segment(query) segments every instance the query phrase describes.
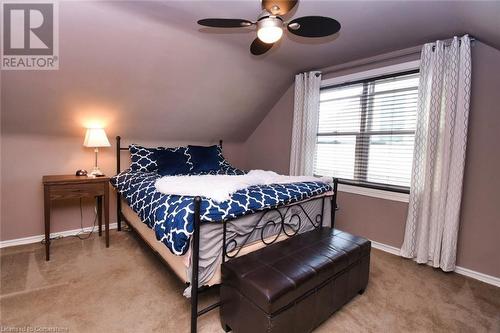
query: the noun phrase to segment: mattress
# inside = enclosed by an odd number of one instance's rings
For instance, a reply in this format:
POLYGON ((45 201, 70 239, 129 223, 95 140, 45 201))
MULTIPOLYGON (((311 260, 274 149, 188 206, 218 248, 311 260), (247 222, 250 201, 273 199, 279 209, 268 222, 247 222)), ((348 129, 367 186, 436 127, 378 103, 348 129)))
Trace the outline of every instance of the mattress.
MULTIPOLYGON (((232 256, 240 256, 256 250, 265 246, 261 239, 268 243, 285 239, 289 237, 280 230, 281 226, 278 222, 283 217, 287 226, 286 232, 290 235, 296 232, 300 233, 314 229, 313 223, 318 223, 323 215, 323 226, 331 225, 331 191, 312 198, 290 205, 282 206, 274 210, 259 212, 233 219, 227 223, 227 242, 235 242, 240 246, 228 248, 228 254, 232 256)), ((199 286, 219 284, 221 279, 220 272, 220 265, 222 261, 223 227, 222 223, 202 223, 200 230, 199 271, 199 286)), ((156 239, 155 232, 142 222, 139 216, 130 207, 125 200, 122 200, 122 212, 125 218, 150 246, 164 259, 179 278, 186 283, 191 281, 191 249, 185 255, 175 255, 161 242, 156 239)), ((189 296, 190 289, 184 293, 189 296)))
MULTIPOLYGON (((148 227, 154 230, 157 239, 161 241, 174 255, 183 255, 188 252, 194 227, 194 204, 192 196, 183 196, 161 193, 155 188, 155 183, 161 176, 155 172, 144 172, 127 169, 112 177, 110 181, 132 209, 148 227)), ((200 204, 200 218, 204 221, 220 225, 213 228, 221 228, 221 221, 231 220, 275 207, 280 207, 312 198, 332 190, 331 184, 323 181, 309 181, 283 184, 254 185, 235 192, 231 195, 230 199, 223 202, 217 202, 212 199, 203 197, 200 204)), ((222 174, 227 171, 221 170, 222 174)))

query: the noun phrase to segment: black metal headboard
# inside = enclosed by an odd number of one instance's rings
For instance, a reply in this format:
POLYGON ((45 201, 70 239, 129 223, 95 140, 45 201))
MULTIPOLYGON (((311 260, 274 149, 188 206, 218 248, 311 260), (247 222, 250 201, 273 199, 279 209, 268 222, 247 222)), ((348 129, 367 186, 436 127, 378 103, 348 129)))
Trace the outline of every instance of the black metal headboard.
MULTIPOLYGON (((129 147, 128 146, 124 147, 121 146, 121 138, 120 136, 116 136, 116 172, 117 174, 121 172, 121 157, 120 155, 121 151, 128 151, 129 149, 129 147)), ((219 140, 219 145, 221 148, 222 149, 223 144, 223 140, 219 140)))
MULTIPOLYGON (((120 173, 121 171, 121 151, 128 151, 129 147, 128 146, 124 147, 121 146, 121 138, 120 136, 116 136, 116 174, 120 173)), ((117 209, 117 231, 121 231, 122 212, 121 211, 121 202, 120 193, 116 191, 117 209)), ((222 150, 223 141, 224 140, 219 140, 219 145, 222 150)))

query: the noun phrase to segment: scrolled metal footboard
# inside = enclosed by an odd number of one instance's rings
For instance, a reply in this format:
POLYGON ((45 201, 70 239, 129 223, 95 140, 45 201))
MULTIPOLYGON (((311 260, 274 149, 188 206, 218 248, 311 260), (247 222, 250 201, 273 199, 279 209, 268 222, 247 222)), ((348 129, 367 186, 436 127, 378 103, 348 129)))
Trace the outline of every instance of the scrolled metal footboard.
POLYGON ((299 233, 304 223, 308 223, 315 229, 323 227, 325 205, 325 201, 330 200, 333 204, 333 195, 312 199, 293 204, 280 209, 278 207, 265 210, 262 215, 249 232, 239 236, 244 237, 238 241, 236 238, 228 239, 228 225, 232 221, 223 221, 223 242, 222 257, 223 261, 233 259, 239 255, 244 246, 252 242, 260 241, 265 247, 274 243, 283 235, 289 238, 293 237, 299 233), (315 200, 321 200, 321 211, 313 216, 307 212, 303 205, 308 202, 315 200), (266 235, 266 231, 271 228, 277 232, 274 234, 266 235), (298 208, 299 212, 293 211, 298 208))

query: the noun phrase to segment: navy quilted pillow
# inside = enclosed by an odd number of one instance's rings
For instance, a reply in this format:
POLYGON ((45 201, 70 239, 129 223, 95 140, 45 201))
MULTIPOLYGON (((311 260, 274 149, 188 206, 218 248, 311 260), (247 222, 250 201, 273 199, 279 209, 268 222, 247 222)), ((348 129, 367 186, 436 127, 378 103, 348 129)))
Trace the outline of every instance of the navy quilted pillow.
POLYGON ((207 147, 203 146, 193 146, 189 145, 187 151, 190 156, 190 161, 192 162, 193 166, 191 170, 192 173, 197 173, 208 172, 217 170, 221 169, 220 150, 216 145, 207 147))
POLYGON ((192 165, 188 165, 188 156, 183 152, 179 150, 173 150, 167 149, 165 150, 158 150, 154 152, 154 155, 158 169, 157 171, 160 175, 165 176, 185 175, 189 173, 192 165))
MULTIPOLYGON (((150 172, 154 172, 158 171, 158 166, 155 153, 159 151, 174 151, 186 154, 187 147, 168 148, 164 147, 149 148, 134 144, 132 144, 128 147, 131 155, 131 163, 130 168, 135 171, 150 172)), ((192 169, 192 164, 188 161, 189 169, 192 169)))

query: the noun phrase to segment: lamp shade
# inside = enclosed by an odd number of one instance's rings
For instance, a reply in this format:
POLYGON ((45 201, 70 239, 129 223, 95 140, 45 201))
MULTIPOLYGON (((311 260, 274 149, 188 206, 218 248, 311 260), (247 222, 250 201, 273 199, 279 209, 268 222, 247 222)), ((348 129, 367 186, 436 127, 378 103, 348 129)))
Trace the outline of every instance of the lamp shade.
POLYGON ((83 145, 87 147, 107 147, 111 146, 109 141, 103 128, 88 128, 86 132, 84 143, 83 145))

